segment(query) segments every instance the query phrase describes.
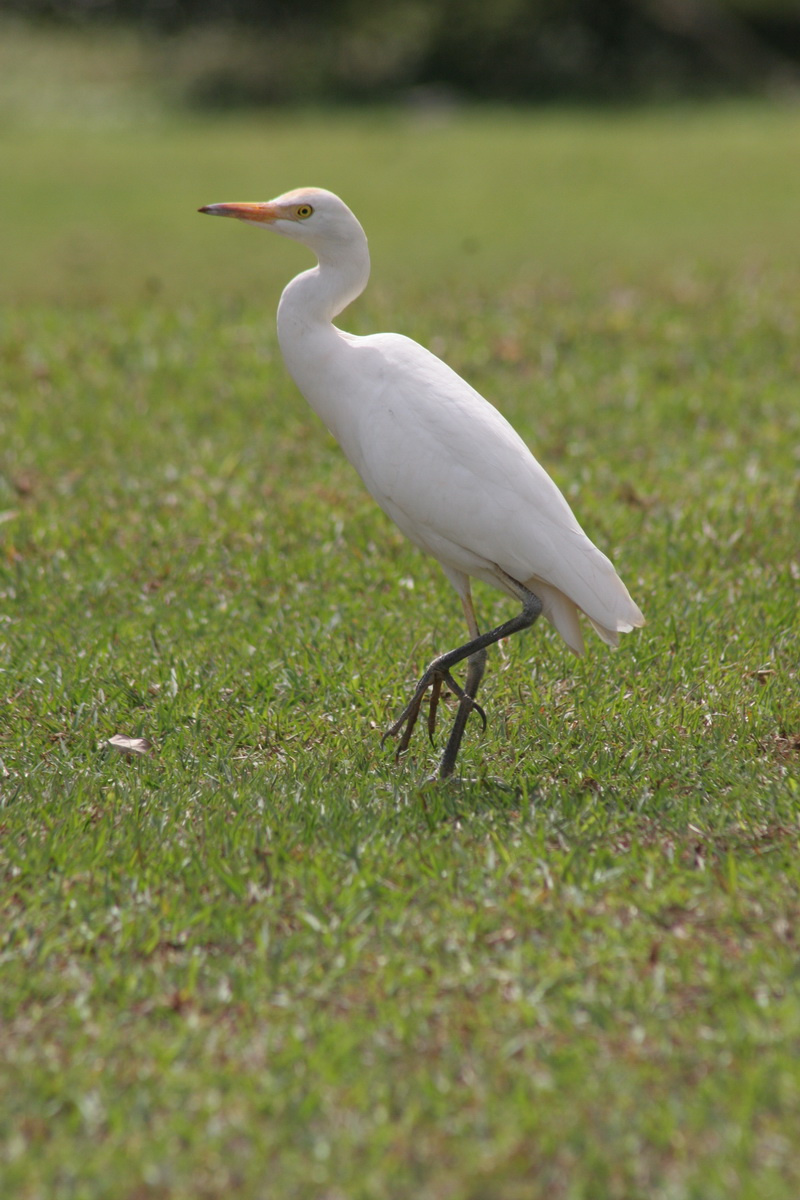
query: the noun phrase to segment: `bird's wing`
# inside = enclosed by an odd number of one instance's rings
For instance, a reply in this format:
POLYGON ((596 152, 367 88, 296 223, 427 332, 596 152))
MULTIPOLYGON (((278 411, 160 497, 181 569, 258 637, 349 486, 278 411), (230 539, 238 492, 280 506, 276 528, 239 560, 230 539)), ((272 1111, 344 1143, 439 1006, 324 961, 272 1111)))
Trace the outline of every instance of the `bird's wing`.
POLYGON ((349 342, 360 359, 351 375, 358 394, 352 396, 352 433, 342 445, 373 496, 410 539, 449 566, 496 583, 495 564, 520 582, 543 582, 567 596, 598 625, 612 631, 640 623, 642 617, 608 559, 586 536, 560 491, 504 417, 446 364, 412 340, 393 334, 379 334, 349 342))

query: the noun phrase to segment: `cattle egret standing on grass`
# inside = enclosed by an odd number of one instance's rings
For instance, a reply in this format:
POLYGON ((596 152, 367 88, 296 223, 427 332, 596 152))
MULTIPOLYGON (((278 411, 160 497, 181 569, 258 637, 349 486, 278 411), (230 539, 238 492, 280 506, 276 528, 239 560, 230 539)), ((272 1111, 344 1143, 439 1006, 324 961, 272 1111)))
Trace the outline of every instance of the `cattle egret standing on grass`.
POLYGON ((431 687, 428 731, 432 735, 443 684, 459 699, 455 721, 438 769, 441 779, 452 774, 468 716, 473 709, 486 721, 476 698, 490 644, 528 627, 543 613, 577 655, 584 651, 578 613, 582 612, 606 644, 617 646, 620 634, 644 623, 643 616, 607 557, 595 547, 580 526, 562 494, 503 416, 439 358, 409 338, 388 332, 356 337, 333 326, 333 319, 365 290, 370 270, 367 240, 359 221, 341 199, 327 190, 308 188, 291 191, 269 202, 212 204, 200 212, 238 218, 307 245, 319 263, 293 279, 283 291, 278 310, 278 336, 285 362, 299 389, 339 443, 375 500, 414 544, 438 560, 461 600, 471 640, 432 661, 421 677, 411 699, 386 736, 401 735, 396 754, 406 751, 426 692, 431 687), (480 579, 520 601, 521 614, 480 635, 471 597, 470 578, 480 579), (467 659, 464 687, 453 678, 450 670, 467 659))

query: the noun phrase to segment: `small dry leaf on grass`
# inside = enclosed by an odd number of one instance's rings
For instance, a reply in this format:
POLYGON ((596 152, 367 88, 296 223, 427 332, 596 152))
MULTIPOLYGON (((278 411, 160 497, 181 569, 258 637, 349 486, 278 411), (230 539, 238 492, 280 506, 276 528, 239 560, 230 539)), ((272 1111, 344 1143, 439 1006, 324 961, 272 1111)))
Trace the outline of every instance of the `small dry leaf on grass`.
POLYGON ((117 733, 108 739, 108 744, 121 753, 134 756, 148 754, 152 748, 152 744, 147 738, 131 738, 117 733))

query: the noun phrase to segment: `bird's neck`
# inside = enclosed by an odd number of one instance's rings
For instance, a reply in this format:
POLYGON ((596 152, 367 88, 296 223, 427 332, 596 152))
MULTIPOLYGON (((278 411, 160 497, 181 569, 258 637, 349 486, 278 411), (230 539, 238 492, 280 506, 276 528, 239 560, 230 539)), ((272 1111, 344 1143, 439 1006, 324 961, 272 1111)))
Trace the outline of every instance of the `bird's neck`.
POLYGON ((334 248, 319 256, 318 266, 295 277, 283 291, 278 310, 278 331, 282 346, 285 340, 293 343, 305 333, 330 325, 335 317, 363 292, 369 279, 370 262, 366 238, 362 241, 350 242, 340 250, 334 248))
POLYGON ((283 357, 290 374, 310 405, 342 444, 347 435, 347 426, 341 427, 341 386, 337 382, 340 378, 343 358, 347 357, 351 339, 332 324, 334 318, 364 290, 369 276, 369 258, 366 239, 362 232, 362 239, 349 239, 343 247, 329 246, 319 257, 318 266, 294 278, 283 291, 278 310, 278 337, 283 357))

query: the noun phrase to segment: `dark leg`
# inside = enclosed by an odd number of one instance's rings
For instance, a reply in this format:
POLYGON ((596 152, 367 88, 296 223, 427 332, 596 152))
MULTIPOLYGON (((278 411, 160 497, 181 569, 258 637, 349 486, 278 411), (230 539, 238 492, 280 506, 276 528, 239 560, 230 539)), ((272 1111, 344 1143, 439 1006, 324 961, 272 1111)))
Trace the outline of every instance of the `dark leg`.
POLYGON ((432 716, 428 726, 431 732, 442 683, 446 684, 459 698, 460 702, 454 725, 440 765, 439 776, 445 778, 452 774, 469 712, 474 708, 483 714, 475 699, 476 693, 484 671, 487 647, 532 625, 541 612, 542 606, 538 597, 517 581, 504 574, 506 581, 522 602, 523 608, 519 615, 483 634, 478 633, 469 593, 463 598, 465 612, 472 637, 467 643, 434 659, 423 674, 409 703, 383 737, 402 735, 397 751, 397 756, 407 749, 425 693, 433 685, 432 716), (450 673, 450 669, 465 659, 470 659, 465 689, 461 689, 450 673))
POLYGON ((475 705, 475 697, 484 673, 487 656, 486 648, 474 653, 468 660, 464 694, 460 701, 453 726, 439 766, 439 778, 446 778, 452 774, 469 715, 475 705))

